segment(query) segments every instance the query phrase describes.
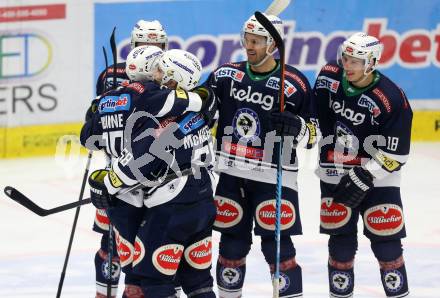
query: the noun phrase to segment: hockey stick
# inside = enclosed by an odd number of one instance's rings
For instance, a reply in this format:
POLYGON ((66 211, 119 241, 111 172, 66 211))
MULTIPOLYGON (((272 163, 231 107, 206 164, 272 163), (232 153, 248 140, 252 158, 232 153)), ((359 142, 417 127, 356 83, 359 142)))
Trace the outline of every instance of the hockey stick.
POLYGON ((269 15, 273 15, 278 16, 281 12, 285 10, 289 4, 290 4, 291 0, 274 0, 265 11, 265 14, 269 15))
MULTIPOLYGON (((280 144, 278 150, 277 176, 276 185, 276 216, 275 229, 276 251, 276 261, 273 282, 273 297, 278 298, 279 294, 280 256, 281 212, 282 181, 282 157, 283 139, 283 135, 281 135, 280 144)), ((262 13, 258 11, 254 13, 257 20, 269 33, 273 38, 278 49, 280 57, 280 81, 278 93, 280 106, 280 112, 284 112, 284 97, 285 63, 285 49, 283 40, 274 26, 262 13)))
MULTIPOLYGON (((42 217, 61 212, 87 204, 91 203, 91 198, 84 199, 80 201, 76 201, 50 209, 45 209, 37 205, 28 197, 15 188, 11 186, 5 186, 4 192, 8 197, 20 204, 34 213, 42 217)), ((125 194, 132 191, 147 187, 155 187, 160 186, 169 182, 175 179, 185 176, 194 174, 191 169, 182 170, 182 171, 179 175, 173 172, 165 177, 164 179, 148 183, 140 183, 133 186, 129 188, 125 189, 117 194, 125 194)))
MULTIPOLYGON (((108 254, 107 258, 108 258, 108 268, 107 291, 107 298, 111 298, 111 287, 112 289, 111 281, 112 277, 113 251, 113 226, 108 215, 108 212, 106 212, 109 220, 108 245, 107 250, 108 254)), ((115 35, 116 27, 114 27, 110 39, 110 43, 112 52, 113 62, 113 88, 116 89, 117 87, 117 72, 116 74, 117 68, 117 52, 116 48, 115 35)))
MULTIPOLYGON (((70 256, 70 254, 75 233, 78 219, 80 210, 80 209, 79 205, 76 210, 72 227, 70 237, 66 254, 59 282, 57 291, 56 298, 60 298, 66 271, 67 266, 70 256)), ((82 201, 89 170, 92 157, 92 151, 89 151, 87 159, 87 162, 81 186, 78 202, 82 201)))

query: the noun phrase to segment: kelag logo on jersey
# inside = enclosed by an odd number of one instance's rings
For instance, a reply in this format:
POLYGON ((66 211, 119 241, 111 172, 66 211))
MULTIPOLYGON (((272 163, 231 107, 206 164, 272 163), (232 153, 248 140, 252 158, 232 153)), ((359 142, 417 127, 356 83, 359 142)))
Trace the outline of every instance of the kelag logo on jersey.
POLYGON ((107 96, 101 99, 99 103, 99 107, 98 109, 100 114, 103 113, 110 113, 118 111, 129 110, 131 103, 131 98, 130 94, 122 94, 119 96, 107 96))
POLYGON ((244 76, 245 75, 243 71, 240 71, 236 69, 227 67, 223 67, 221 68, 215 72, 215 77, 218 78, 225 77, 229 77, 238 82, 242 82, 242 80, 244 76))
POLYGON ((373 115, 373 117, 376 117, 380 115, 381 113, 380 109, 376 103, 375 104, 374 100, 364 94, 359 98, 358 103, 359 106, 368 108, 368 109, 373 115))
POLYGON ((205 122, 202 115, 203 114, 191 113, 185 117, 179 124, 179 128, 185 135, 198 128, 202 126, 205 122))
MULTIPOLYGON (((289 82, 290 81, 285 80, 284 83, 284 92, 287 97, 289 97, 297 91, 297 90, 294 85, 289 82)), ((270 77, 266 83, 266 87, 276 90, 279 90, 279 83, 280 79, 276 77, 270 77)))
POLYGON ((338 81, 325 76, 319 76, 317 79, 316 84, 316 88, 319 89, 327 89, 333 93, 337 93, 337 92, 340 82, 338 81))

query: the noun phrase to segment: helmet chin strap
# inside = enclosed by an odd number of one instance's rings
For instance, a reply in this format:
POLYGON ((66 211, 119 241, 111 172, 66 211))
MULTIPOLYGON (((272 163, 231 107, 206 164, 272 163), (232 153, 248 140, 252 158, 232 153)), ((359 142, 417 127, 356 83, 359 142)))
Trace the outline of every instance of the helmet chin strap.
POLYGON ((266 55, 259 63, 253 64, 249 62, 250 65, 256 67, 258 67, 264 64, 271 55, 270 55, 266 53, 266 55))

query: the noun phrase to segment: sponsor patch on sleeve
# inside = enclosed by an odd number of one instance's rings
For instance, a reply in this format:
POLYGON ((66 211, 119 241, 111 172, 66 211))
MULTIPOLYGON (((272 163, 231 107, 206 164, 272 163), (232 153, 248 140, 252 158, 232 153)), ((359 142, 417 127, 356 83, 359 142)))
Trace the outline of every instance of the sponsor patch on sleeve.
POLYGON ((180 99, 184 99, 188 100, 188 95, 186 91, 180 88, 179 88, 175 90, 176 98, 180 99))
POLYGON ((393 172, 398 170, 401 168, 402 164, 397 161, 378 151, 375 155, 375 159, 383 168, 389 172, 393 172))
POLYGON ((205 122, 202 114, 194 113, 190 113, 190 114, 186 116, 183 120, 179 122, 179 128, 185 135, 198 128, 205 124, 205 122))
POLYGON ((115 172, 111 170, 108 175, 109 175, 110 181, 113 187, 118 188, 122 186, 123 184, 123 183, 120 179, 116 174, 115 172))

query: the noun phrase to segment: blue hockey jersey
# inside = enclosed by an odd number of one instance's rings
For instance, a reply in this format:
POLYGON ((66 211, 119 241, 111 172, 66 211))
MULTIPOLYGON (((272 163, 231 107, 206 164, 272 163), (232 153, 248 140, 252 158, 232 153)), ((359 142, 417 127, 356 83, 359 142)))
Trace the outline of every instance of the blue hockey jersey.
POLYGON ((412 111, 404 92, 388 78, 379 71, 374 71, 374 80, 370 85, 362 89, 354 88, 346 79, 342 68, 334 62, 330 62, 322 68, 317 78, 314 88, 313 101, 317 111, 317 116, 322 137, 320 144, 320 161, 317 173, 321 180, 328 183, 338 183, 341 177, 353 166, 362 165, 375 176, 374 182, 375 186, 400 186, 400 168, 407 161, 410 148, 410 143, 412 116, 412 111))
MULTIPOLYGON (((247 62, 224 64, 211 74, 207 82, 214 90, 219 99, 219 117, 216 138, 217 144, 216 153, 218 161, 217 170, 235 176, 263 182, 276 183, 276 166, 278 159, 279 136, 276 139, 274 128, 270 120, 270 112, 279 108, 278 94, 280 79, 280 63, 272 72, 262 75, 253 73, 247 62)), ((285 80, 285 109, 302 117, 307 121, 310 116, 310 97, 311 89, 307 78, 300 72, 292 66, 286 65, 285 80)), ((296 179, 298 166, 296 158, 296 151, 291 140, 286 137, 283 152, 283 185, 296 190, 297 186, 296 179)))

